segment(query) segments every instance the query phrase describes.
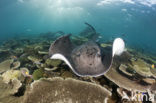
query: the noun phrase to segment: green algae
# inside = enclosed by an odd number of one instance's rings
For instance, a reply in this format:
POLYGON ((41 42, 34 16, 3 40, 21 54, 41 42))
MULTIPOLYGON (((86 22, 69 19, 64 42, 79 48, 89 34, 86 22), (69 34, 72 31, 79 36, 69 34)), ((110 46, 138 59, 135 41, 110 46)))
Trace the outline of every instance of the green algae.
POLYGON ((62 64, 62 61, 57 59, 54 60, 48 59, 46 61, 47 66, 50 66, 57 67, 62 64))
POLYGON ((40 78, 44 77, 44 73, 43 69, 38 69, 34 71, 33 74, 33 79, 36 80, 40 79, 40 78))

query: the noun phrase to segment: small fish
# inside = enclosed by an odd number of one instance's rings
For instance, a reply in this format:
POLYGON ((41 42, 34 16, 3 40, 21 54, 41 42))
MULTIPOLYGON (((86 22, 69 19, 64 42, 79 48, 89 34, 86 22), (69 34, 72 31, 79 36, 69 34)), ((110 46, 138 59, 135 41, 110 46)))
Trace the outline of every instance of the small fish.
POLYGON ((100 35, 97 37, 101 39, 103 37, 100 35))
POLYGON ((152 67, 153 70, 155 67, 155 65, 153 63, 151 67, 152 67))
POLYGON ((125 34, 120 35, 123 37, 124 37, 127 35, 125 34))
POLYGON ((27 72, 24 73, 27 75, 29 75, 29 73, 27 72))
POLYGON ((20 70, 22 74, 24 77, 28 77, 32 78, 32 75, 29 74, 29 70, 27 68, 23 68, 20 70))
POLYGON ((11 55, 11 59, 17 60, 18 57, 13 55, 12 57, 11 55))
POLYGON ((34 64, 38 64, 38 65, 42 63, 39 61, 34 61, 34 64))

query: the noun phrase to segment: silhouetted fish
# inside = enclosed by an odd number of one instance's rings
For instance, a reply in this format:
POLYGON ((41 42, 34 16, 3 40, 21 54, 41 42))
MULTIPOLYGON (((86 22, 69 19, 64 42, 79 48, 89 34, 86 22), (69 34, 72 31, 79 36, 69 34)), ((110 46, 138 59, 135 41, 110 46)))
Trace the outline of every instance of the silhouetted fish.
POLYGON ((86 25, 92 29, 92 32, 93 30, 96 34, 96 32, 95 28, 91 25, 89 23, 85 22, 86 25))
POLYGON ((94 27, 90 24, 86 22, 84 24, 87 26, 82 32, 81 31, 79 35, 83 37, 88 38, 88 39, 93 41, 97 41, 102 38, 99 37, 103 37, 98 33, 97 33, 94 27))

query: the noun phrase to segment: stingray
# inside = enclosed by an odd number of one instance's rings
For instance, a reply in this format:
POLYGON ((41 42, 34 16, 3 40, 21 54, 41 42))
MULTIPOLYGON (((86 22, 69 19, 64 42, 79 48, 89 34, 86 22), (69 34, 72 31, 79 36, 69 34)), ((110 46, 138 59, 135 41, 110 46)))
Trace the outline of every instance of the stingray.
POLYGON ((123 40, 120 38, 115 39, 112 47, 101 48, 98 44, 92 41, 87 42, 79 46, 74 46, 70 39, 70 35, 65 35, 60 37, 53 43, 52 43, 49 49, 49 55, 51 59, 60 59, 64 61, 76 75, 84 77, 87 76, 97 77, 102 75, 108 71, 112 64, 113 58, 116 55, 121 55, 124 50, 125 45, 123 40))

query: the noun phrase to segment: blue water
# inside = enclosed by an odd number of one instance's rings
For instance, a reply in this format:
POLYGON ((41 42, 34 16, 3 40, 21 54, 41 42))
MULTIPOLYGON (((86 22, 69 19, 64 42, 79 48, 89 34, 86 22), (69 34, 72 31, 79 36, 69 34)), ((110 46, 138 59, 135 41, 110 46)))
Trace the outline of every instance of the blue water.
POLYGON ((74 35, 78 35, 80 31, 82 31, 85 27, 84 22, 88 22, 90 24, 95 27, 96 31, 103 35, 103 41, 109 41, 117 37, 121 37, 125 40, 127 45, 135 48, 143 50, 148 53, 156 54, 156 0, 98 0, 0 0, 0 39, 1 41, 17 36, 26 36, 37 35, 46 32, 51 31, 55 32, 60 30, 66 33, 71 33, 74 35))

